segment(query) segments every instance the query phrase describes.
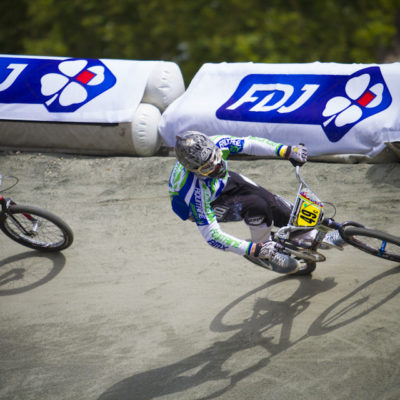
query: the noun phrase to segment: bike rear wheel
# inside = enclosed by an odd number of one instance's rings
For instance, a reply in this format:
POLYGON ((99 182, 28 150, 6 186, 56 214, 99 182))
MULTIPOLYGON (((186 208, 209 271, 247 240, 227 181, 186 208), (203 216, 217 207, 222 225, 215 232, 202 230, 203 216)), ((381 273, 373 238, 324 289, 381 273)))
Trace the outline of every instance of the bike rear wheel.
POLYGON ((359 249, 372 255, 392 261, 400 262, 400 238, 378 230, 375 230, 363 227, 357 227, 349 226, 341 230, 341 235, 346 242, 359 249))
POLYGON ((27 247, 46 252, 55 252, 65 249, 71 245, 73 241, 73 233, 70 227, 59 217, 47 211, 32 206, 16 205, 11 205, 2 216, 0 222, 0 229, 9 237, 13 240, 27 247))

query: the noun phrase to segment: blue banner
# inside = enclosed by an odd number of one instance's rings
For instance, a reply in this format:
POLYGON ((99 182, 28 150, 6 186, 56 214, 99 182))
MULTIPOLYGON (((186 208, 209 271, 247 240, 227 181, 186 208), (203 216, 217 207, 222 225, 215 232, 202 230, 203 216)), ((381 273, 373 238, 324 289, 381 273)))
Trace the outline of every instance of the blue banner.
POLYGON ((241 121, 320 125, 331 142, 337 142, 356 124, 367 118, 384 110, 390 106, 392 99, 379 67, 370 67, 358 71, 350 76, 330 75, 295 75, 251 74, 242 79, 236 90, 227 102, 216 111, 216 116, 221 119, 236 121, 241 121))
POLYGON ((334 154, 362 154, 373 156, 384 148, 386 142, 400 140, 400 64, 370 65, 353 64, 319 63, 305 64, 267 64, 237 63, 205 64, 196 75, 184 95, 171 105, 162 118, 160 125, 160 133, 168 145, 174 145, 176 135, 185 130, 199 130, 211 136, 218 134, 244 137, 249 135, 267 138, 279 143, 290 144, 306 143, 311 155, 334 154))

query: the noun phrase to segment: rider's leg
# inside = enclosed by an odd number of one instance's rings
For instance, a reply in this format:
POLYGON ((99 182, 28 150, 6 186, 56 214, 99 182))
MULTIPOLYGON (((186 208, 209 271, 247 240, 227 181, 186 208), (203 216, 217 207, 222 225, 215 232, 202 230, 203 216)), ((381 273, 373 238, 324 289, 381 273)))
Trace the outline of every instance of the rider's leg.
MULTIPOLYGON (((265 197, 263 191, 260 191, 259 195, 256 200, 253 197, 250 209, 246 209, 245 222, 249 227, 252 237, 252 241, 261 242, 265 242, 271 240, 271 229, 273 224, 277 226, 282 226, 286 225, 289 219, 291 208, 290 204, 286 203, 285 201, 281 201, 271 194, 272 198, 265 197), (264 217, 256 216, 262 214, 263 213, 264 217)), ((290 274, 298 271, 300 265, 298 261, 286 254, 278 252, 267 261, 267 262, 272 270, 278 273, 286 274, 290 274)))
MULTIPOLYGON (((224 222, 244 220, 247 225, 249 226, 253 241, 258 242, 269 241, 272 225, 283 226, 288 222, 291 210, 291 205, 286 201, 273 194, 240 175, 230 171, 230 176, 227 187, 223 191, 221 195, 211 204, 219 222, 224 222)), ((294 258, 282 253, 278 253, 268 261, 275 272, 282 273, 292 273, 298 270, 298 263, 294 258)))
POLYGON ((245 224, 248 226, 250 233, 252 242, 257 242, 255 243, 268 241, 271 239, 271 235, 272 225, 269 226, 265 223, 263 223, 259 225, 251 225, 245 224))
POLYGON ((249 228, 252 241, 257 242, 264 242, 270 240, 271 229, 273 224, 272 206, 275 202, 274 195, 245 177, 234 172, 230 172, 230 177, 227 185, 220 196, 211 204, 219 222, 226 222, 243 220, 249 228))
POLYGON ((290 238, 292 240, 299 245, 305 247, 310 247, 315 238, 318 231, 315 229, 310 229, 308 230, 299 230, 291 233, 290 238))
MULTIPOLYGON (((343 246, 347 244, 342 238, 338 230, 334 230, 329 232, 328 232, 322 241, 320 248, 326 250, 331 248, 335 248, 339 250, 343 250, 343 246)), ((305 247, 311 246, 318 232, 315 228, 311 230, 303 230, 295 232, 291 235, 291 239, 295 241, 299 245, 305 247)))
POLYGON ((322 244, 326 245, 328 249, 331 248, 335 248, 341 250, 343 250, 343 246, 347 245, 347 244, 340 235, 339 231, 338 230, 334 230, 327 233, 322 242, 322 244))
POLYGON ((271 232, 273 224, 273 219, 271 205, 267 198, 256 193, 250 195, 246 195, 243 199, 243 215, 245 224, 247 225, 250 231, 251 239, 254 242, 265 242, 271 240, 271 232))

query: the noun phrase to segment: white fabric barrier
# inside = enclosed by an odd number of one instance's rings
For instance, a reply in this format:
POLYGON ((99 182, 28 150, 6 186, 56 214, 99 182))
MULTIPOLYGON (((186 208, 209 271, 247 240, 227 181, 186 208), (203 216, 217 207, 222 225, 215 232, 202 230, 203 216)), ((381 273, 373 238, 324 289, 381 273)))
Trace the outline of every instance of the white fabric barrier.
POLYGON ((96 154, 123 154, 149 156, 157 153, 161 142, 158 132, 158 124, 163 110, 185 91, 182 73, 176 63, 161 61, 141 61, 102 59, 75 59, 56 57, 44 57, 0 55, 0 128, 0 149, 35 149, 96 154))
POLYGON ((338 160, 342 157, 357 156, 368 158, 374 157, 385 149, 385 143, 400 142, 400 63, 377 65, 322 63, 316 62, 305 64, 270 64, 236 63, 204 64, 198 72, 183 95, 172 103, 162 116, 159 128, 160 133, 167 146, 174 146, 176 135, 187 130, 199 130, 209 135, 224 134, 242 137, 250 135, 269 138, 274 141, 289 144, 305 143, 310 155, 320 159, 338 160))

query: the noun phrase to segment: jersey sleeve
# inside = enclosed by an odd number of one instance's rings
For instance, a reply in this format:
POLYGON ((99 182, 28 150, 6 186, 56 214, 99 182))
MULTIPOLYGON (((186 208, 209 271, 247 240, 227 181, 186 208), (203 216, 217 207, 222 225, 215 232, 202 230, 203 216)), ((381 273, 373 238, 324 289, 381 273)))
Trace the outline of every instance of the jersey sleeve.
POLYGON ((207 243, 211 246, 215 248, 220 250, 233 252, 242 256, 246 254, 249 255, 253 243, 245 240, 239 239, 222 231, 217 221, 216 220, 210 224, 206 225, 198 225, 199 230, 201 234, 207 243))
POLYGON ((253 243, 245 240, 240 239, 226 233, 221 229, 211 205, 211 193, 205 182, 198 180, 199 185, 195 189, 193 195, 193 199, 191 202, 191 208, 192 214, 200 232, 203 237, 208 244, 213 247, 225 251, 230 251, 242 255, 249 254, 253 243))
POLYGON ((184 169, 182 165, 178 161, 174 167, 171 173, 169 181, 169 188, 168 186, 169 193, 172 209, 182 220, 187 220, 190 216, 190 200, 192 191, 193 183, 194 176, 184 169))
POLYGON ((245 138, 245 142, 243 152, 245 154, 257 156, 282 157, 281 151, 287 147, 279 143, 276 143, 268 139, 250 136, 245 138))
POLYGON ((282 157, 287 147, 282 144, 274 142, 268 139, 264 138, 250 136, 241 138, 229 136, 213 136, 211 138, 222 151, 226 159, 229 154, 237 154, 241 153, 249 155, 272 157, 282 157))

